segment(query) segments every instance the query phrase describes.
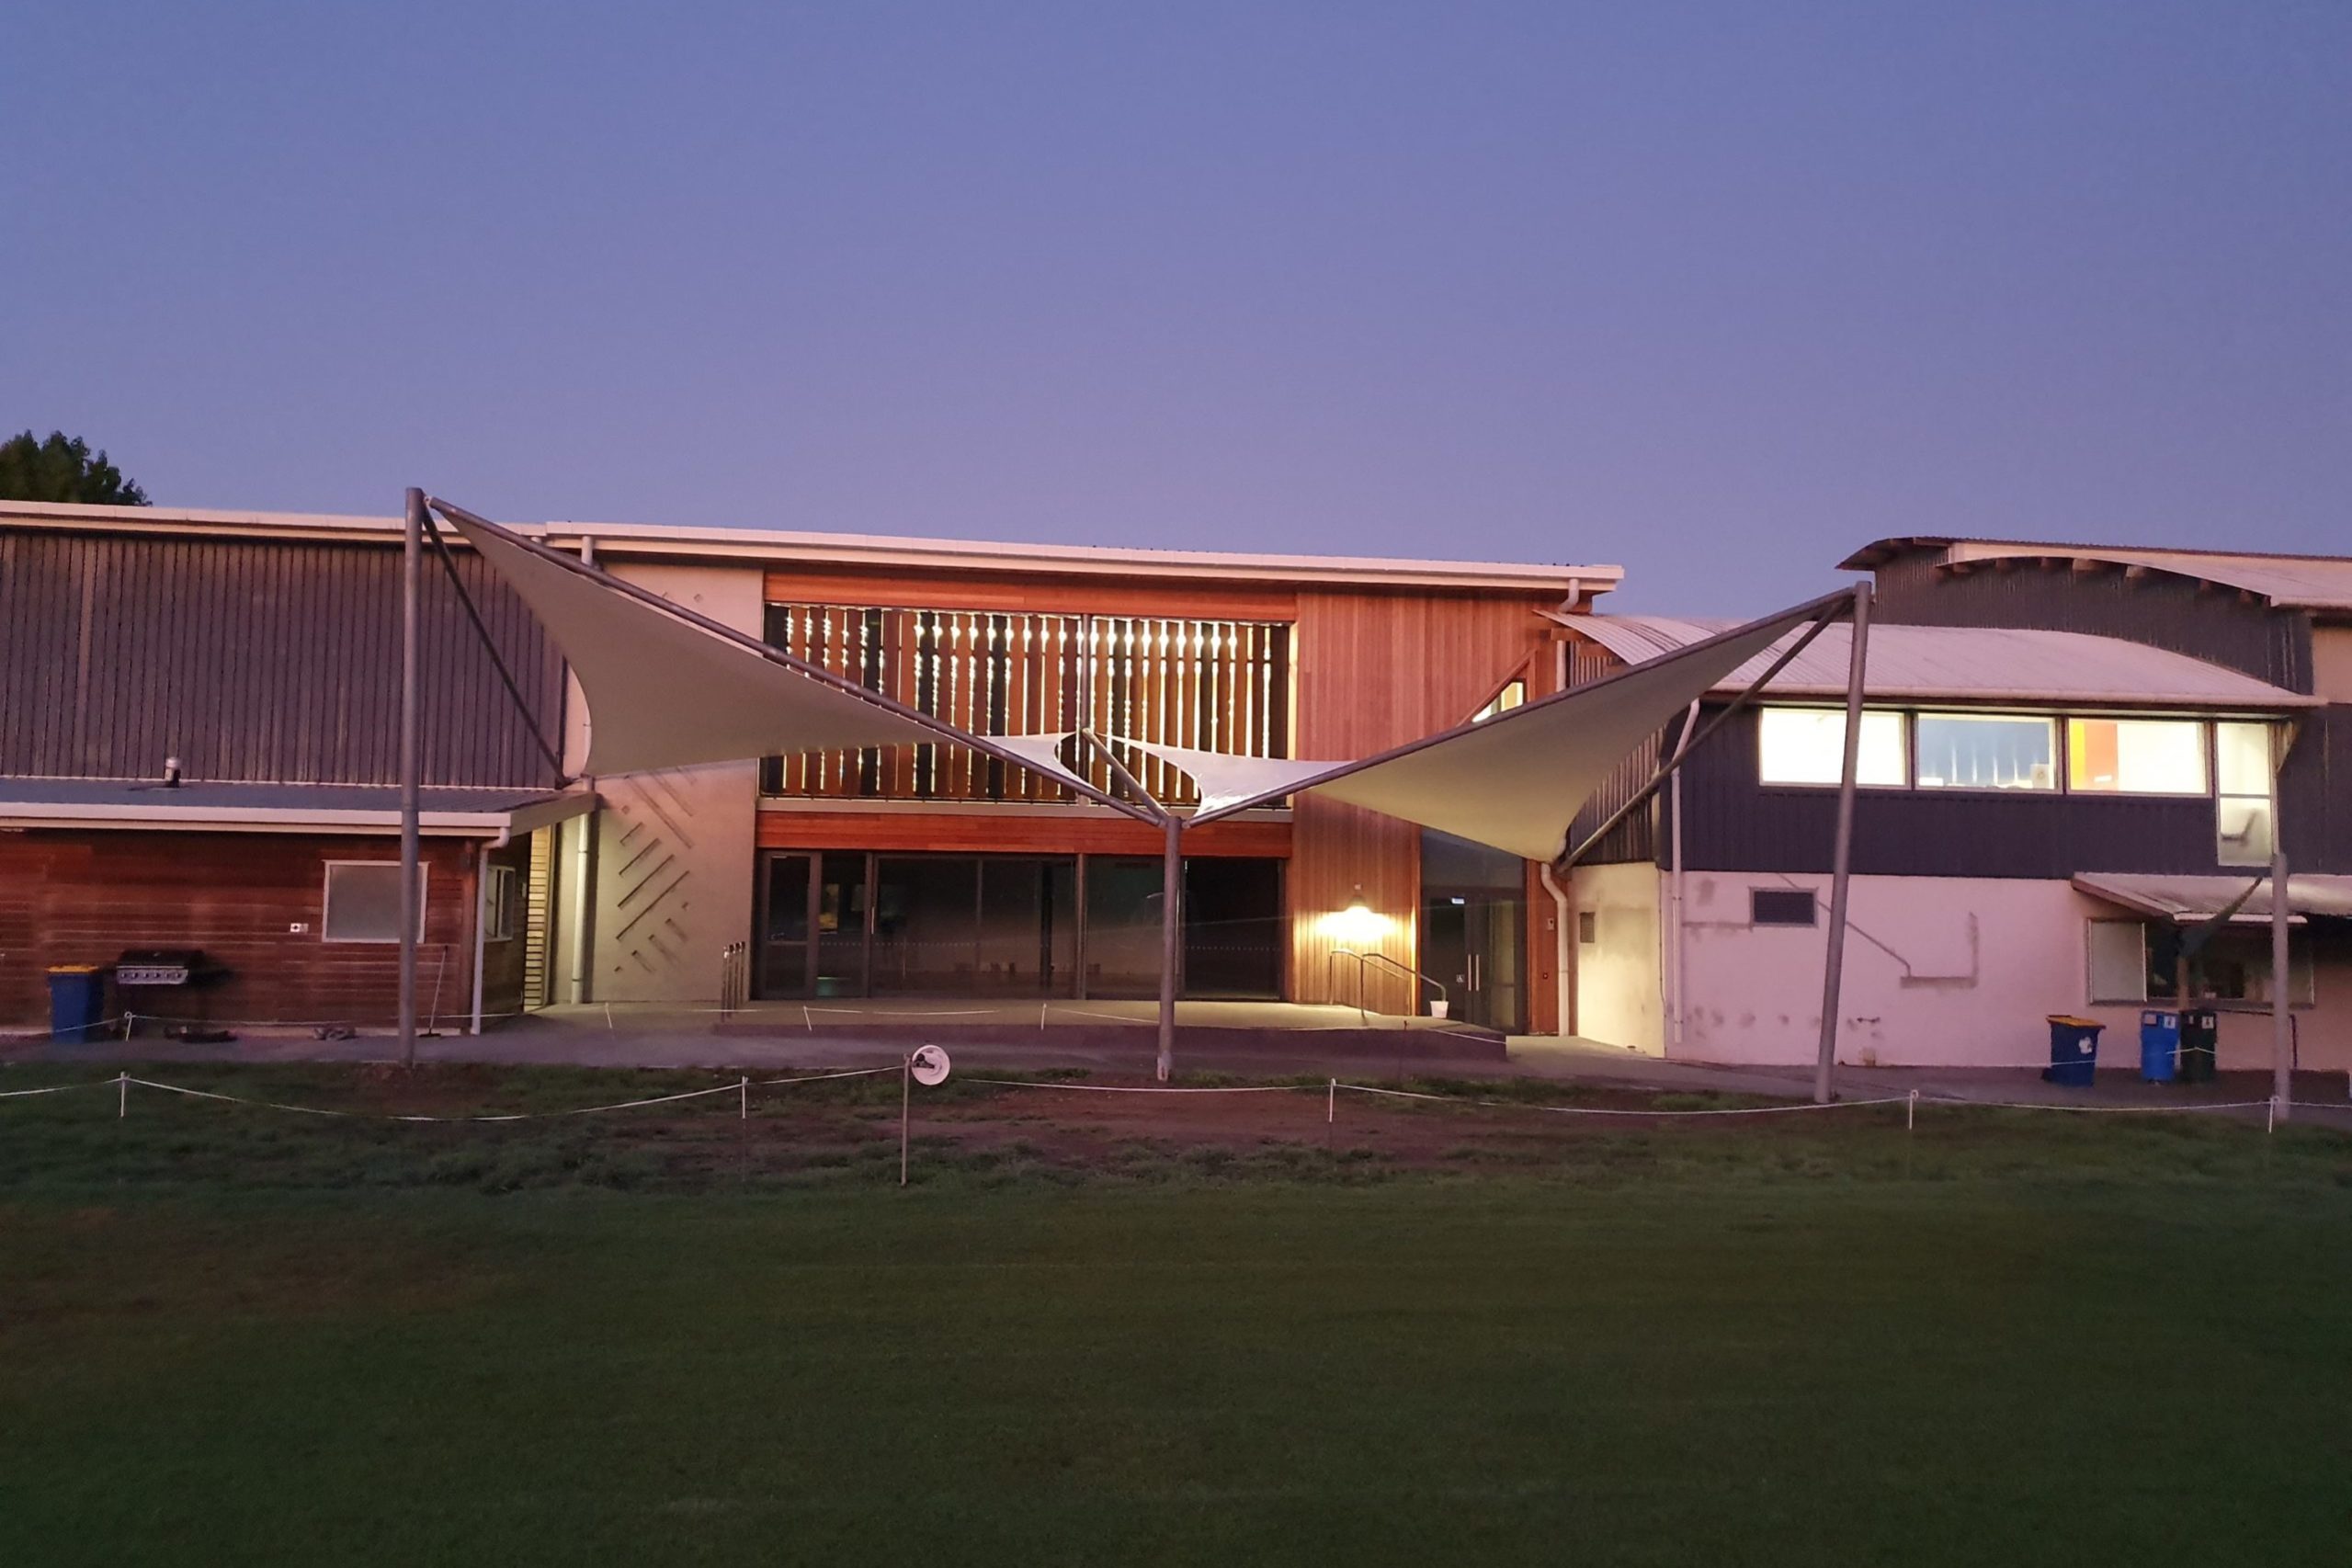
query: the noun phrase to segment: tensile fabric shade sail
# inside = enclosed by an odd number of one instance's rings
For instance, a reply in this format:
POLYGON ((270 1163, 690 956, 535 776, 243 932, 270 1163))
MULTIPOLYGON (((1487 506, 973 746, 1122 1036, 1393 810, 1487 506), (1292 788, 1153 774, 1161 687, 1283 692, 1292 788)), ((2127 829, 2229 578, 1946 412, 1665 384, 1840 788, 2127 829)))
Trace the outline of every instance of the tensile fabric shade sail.
MULTIPOLYGON (((1299 790, 1353 804, 1546 863, 1563 854, 1575 819, 1612 770, 1676 714, 1798 626, 1837 613, 1835 601, 1816 601, 1640 665, 1590 685, 1533 701, 1485 720, 1358 763, 1282 766, 1318 768, 1196 813, 1196 817, 1232 812, 1299 790)), ((1170 756, 1208 790, 1209 782, 1193 767, 1170 756)))
MULTIPOLYGON (((971 738, 952 725, 902 714, 777 663, 646 605, 457 514, 448 520, 530 607, 579 679, 590 714, 590 744, 583 773, 613 775, 809 751, 926 743, 968 743, 971 738)), ((994 743, 1041 773, 1088 788, 1057 759, 1056 749, 1066 735, 1008 737, 994 743)))

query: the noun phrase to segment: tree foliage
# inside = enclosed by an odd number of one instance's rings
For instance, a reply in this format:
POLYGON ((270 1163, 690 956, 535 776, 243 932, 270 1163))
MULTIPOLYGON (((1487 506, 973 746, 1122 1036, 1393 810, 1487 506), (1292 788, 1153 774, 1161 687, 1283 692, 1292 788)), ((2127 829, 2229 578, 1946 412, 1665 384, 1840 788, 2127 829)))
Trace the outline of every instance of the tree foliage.
POLYGON ((54 430, 44 442, 28 429, 0 444, 0 499, 101 505, 148 506, 146 494, 109 461, 103 449, 93 455, 87 442, 54 430))

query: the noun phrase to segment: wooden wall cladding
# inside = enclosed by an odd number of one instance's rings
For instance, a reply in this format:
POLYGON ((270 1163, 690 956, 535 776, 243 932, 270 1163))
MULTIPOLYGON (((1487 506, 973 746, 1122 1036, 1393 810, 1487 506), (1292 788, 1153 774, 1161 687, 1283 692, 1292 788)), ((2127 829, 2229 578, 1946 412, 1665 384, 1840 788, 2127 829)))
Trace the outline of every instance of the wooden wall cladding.
MULTIPOLYGON (((161 1015, 389 1026, 396 1016, 398 950, 395 944, 327 943, 320 937, 326 861, 398 859, 397 842, 387 837, 200 833, 28 831, 0 835, 0 1017, 15 1026, 47 1027, 46 970, 53 963, 109 963, 132 947, 196 948, 231 972, 198 993, 166 990, 131 993, 131 1008, 161 1015)), ((426 942, 420 952, 420 1017, 432 1011, 437 983, 444 1028, 470 1015, 476 847, 469 841, 427 838, 426 942)), ((511 1011, 519 987, 519 953, 515 985, 485 991, 485 1012, 511 1011)))
MULTIPOLYGON (((1517 665, 1527 665, 1530 699, 1551 690, 1551 624, 1540 615, 1553 600, 1482 596, 1416 596, 1301 591, 1296 642, 1296 755, 1307 758, 1358 758, 1464 722, 1517 665)), ((1330 916, 1346 908, 1358 885, 1369 905, 1390 922, 1377 947, 1402 964, 1416 964, 1420 830, 1416 826, 1343 804, 1302 797, 1295 804, 1289 892, 1293 922, 1294 1000, 1330 1001, 1326 982, 1330 950, 1343 943, 1330 916)), ((1530 989, 1548 1006, 1550 944, 1529 940, 1529 972, 1546 977, 1530 989)), ((1402 1010, 1413 1000, 1405 982, 1376 983, 1371 1002, 1386 1010, 1402 1010)))
MULTIPOLYGON (((1069 815, 802 811, 761 812, 756 842, 761 848, 797 849, 841 848, 965 853, 1160 855, 1165 842, 1160 829, 1106 811, 1074 810, 1069 815)), ((1231 819, 1208 824, 1185 837, 1187 854, 1202 856, 1288 858, 1291 851, 1292 827, 1288 822, 1231 819)))
POLYGON ((771 603, 818 603, 880 608, 1113 615, 1195 619, 1289 621, 1296 615, 1298 597, 1292 589, 1240 583, 1162 581, 1147 578, 1078 576, 1059 577, 971 572, 946 572, 892 574, 815 570, 770 571, 766 577, 766 599, 771 603))

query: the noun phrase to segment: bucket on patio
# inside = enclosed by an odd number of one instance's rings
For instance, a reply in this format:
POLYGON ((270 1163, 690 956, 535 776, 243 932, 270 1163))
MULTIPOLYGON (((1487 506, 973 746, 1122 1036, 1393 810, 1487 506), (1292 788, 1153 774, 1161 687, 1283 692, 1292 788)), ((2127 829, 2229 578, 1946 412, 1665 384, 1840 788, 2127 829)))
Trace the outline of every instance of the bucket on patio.
POLYGON ((2152 1083, 2169 1083, 2175 1081, 2181 1041, 2180 1016, 2173 1011, 2145 1010, 2140 1016, 2141 1070, 2144 1081, 2152 1083))
POLYGON ((102 966, 87 964, 51 965, 47 976, 51 1005, 51 1036, 58 1043, 85 1043, 91 1039, 102 1018, 106 971, 102 966))
POLYGON ((2210 1083, 2216 1069, 2218 1040, 2218 1011, 2209 1008, 2185 1010, 2181 1015, 2181 1041, 2178 1062, 2177 1079, 2183 1083, 2210 1083))
POLYGON ((2051 1065, 2041 1074, 2045 1081, 2067 1086, 2091 1086, 2094 1083, 2098 1039, 2105 1026, 2098 1021, 2065 1015, 2049 1015, 2051 1065))
POLYGON ((1428 1003, 1428 1015, 1434 1019, 1442 1020, 1448 1018, 1449 1004, 1446 998, 1433 998, 1428 1003))

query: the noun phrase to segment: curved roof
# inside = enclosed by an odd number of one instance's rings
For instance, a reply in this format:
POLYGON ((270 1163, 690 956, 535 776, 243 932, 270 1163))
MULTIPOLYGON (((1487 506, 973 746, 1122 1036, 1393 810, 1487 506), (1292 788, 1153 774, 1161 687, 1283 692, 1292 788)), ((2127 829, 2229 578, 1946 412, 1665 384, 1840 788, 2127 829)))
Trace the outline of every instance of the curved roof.
POLYGON ((1926 537, 1895 537, 1874 541, 1840 563, 1848 570, 1869 570, 1905 551, 1940 553, 1943 565, 1958 566, 1975 562, 2047 560, 2109 565, 2127 571, 2158 571, 2258 595, 2276 608, 2352 613, 2352 558, 1926 537))
MULTIPOLYGON (((1869 697, 2234 710, 2268 710, 2317 705, 2319 699, 2272 686, 2239 672, 2169 651, 2118 639, 2066 631, 1876 623, 1871 628, 1865 685, 1869 697)), ((1588 614, 1556 618, 1630 664, 1640 664, 1721 631, 1729 622, 1662 617, 1588 614)), ((1851 639, 1849 625, 1829 625, 1767 689, 1780 696, 1838 696, 1846 691, 1851 639)), ((1768 653, 1738 667, 1716 690, 1735 690, 1755 680, 1771 660, 1768 653)))

